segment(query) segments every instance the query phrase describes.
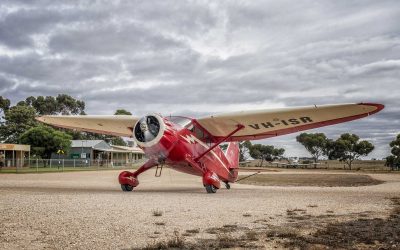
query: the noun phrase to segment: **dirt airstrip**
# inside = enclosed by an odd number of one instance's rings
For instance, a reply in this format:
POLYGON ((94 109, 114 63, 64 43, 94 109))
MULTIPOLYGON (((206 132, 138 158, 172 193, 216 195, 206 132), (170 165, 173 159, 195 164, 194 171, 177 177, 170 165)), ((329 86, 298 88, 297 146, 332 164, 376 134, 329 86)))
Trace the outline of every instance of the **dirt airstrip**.
POLYGON ((221 189, 215 194, 206 194, 200 178, 179 173, 172 170, 165 170, 160 178, 155 178, 153 170, 140 175, 140 186, 131 193, 122 192, 117 181, 118 171, 82 172, 35 174, 0 174, 0 249, 139 249, 144 248, 153 249, 170 247, 200 249, 208 248, 215 249, 227 247, 238 248, 297 248, 302 249, 347 248, 400 249, 399 229, 400 198, 400 174, 369 174, 339 173, 309 170, 305 171, 291 170, 280 172, 266 172, 245 182, 265 185, 233 184, 231 190, 221 189))

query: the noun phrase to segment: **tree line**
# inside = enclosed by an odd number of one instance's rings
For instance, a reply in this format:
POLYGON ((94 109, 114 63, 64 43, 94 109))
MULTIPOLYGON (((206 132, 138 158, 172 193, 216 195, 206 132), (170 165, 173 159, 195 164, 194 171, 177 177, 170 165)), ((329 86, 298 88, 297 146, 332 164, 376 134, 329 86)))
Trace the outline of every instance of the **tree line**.
MULTIPOLYGON (((250 155, 253 159, 257 159, 261 160, 259 166, 262 167, 264 161, 272 161, 280 158, 284 155, 285 149, 281 148, 277 148, 271 145, 256 144, 252 144, 250 141, 246 140, 239 143, 239 148, 240 152, 239 157, 239 161, 243 162, 243 161, 247 160, 247 156, 250 155)), ((224 150, 227 148, 227 144, 223 144, 219 146, 224 150)))
MULTIPOLYGON (((49 159, 51 155, 59 150, 67 152, 71 145, 71 140, 104 140, 115 145, 127 146, 125 142, 121 137, 101 135, 93 133, 60 129, 56 129, 38 122, 34 118, 39 115, 86 115, 85 110, 85 102, 81 100, 76 99, 71 96, 64 94, 59 94, 55 97, 51 96, 39 96, 37 97, 31 96, 23 100, 12 106, 10 100, 1 96, 0 97, 0 142, 27 144, 31 145, 32 155, 43 159, 49 159)), ((116 115, 131 115, 131 113, 123 109, 120 109, 115 112, 116 115)))
MULTIPOLYGON (((371 153, 375 147, 371 142, 364 140, 360 140, 358 135, 347 133, 343 134, 335 140, 329 138, 323 133, 302 133, 296 137, 296 141, 303 145, 312 157, 315 163, 323 157, 330 160, 338 160, 342 162, 351 170, 353 162, 371 153)), ((283 157, 285 149, 275 147, 271 145, 253 144, 249 141, 240 142, 240 160, 244 162, 246 154, 250 155, 252 158, 261 160, 260 165, 261 167, 264 161, 271 161, 279 159, 283 157)), ((396 169, 400 170, 400 133, 393 142, 390 143, 391 151, 391 155, 385 158, 386 160, 385 165, 389 167, 393 170, 396 169)))
MULTIPOLYGON (((311 155, 315 163, 323 156, 331 160, 339 160, 345 163, 349 168, 351 170, 353 162, 363 156, 367 156, 375 147, 369 142, 364 140, 360 142, 360 138, 356 135, 347 133, 342 135, 336 140, 328 139, 324 133, 302 133, 296 137, 297 142, 303 145, 305 148, 311 155)), ((260 167, 264 161, 272 161, 281 158, 284 154, 285 150, 282 148, 277 148, 271 145, 253 144, 249 141, 242 142, 241 155, 242 157, 247 151, 252 158, 261 160, 260 167)))
POLYGON ((321 133, 303 133, 296 137, 296 140, 305 147, 308 152, 313 156, 314 162, 318 161, 320 157, 324 156, 330 160, 338 160, 344 162, 348 167, 351 170, 353 162, 358 159, 362 156, 366 156, 374 150, 374 145, 368 141, 364 140, 360 141, 360 139, 358 135, 348 133, 342 134, 339 138, 335 140, 327 138, 325 134, 321 133))

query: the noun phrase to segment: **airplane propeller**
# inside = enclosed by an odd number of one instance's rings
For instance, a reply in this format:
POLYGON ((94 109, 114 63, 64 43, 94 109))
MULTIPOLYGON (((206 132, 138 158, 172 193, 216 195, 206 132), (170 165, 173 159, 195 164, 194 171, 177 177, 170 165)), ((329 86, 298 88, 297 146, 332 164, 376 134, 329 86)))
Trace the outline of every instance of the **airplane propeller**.
POLYGON ((137 140, 141 142, 149 142, 156 138, 158 134, 160 131, 160 124, 158 120, 155 116, 149 115, 140 119, 137 123, 134 130, 134 134, 137 140))

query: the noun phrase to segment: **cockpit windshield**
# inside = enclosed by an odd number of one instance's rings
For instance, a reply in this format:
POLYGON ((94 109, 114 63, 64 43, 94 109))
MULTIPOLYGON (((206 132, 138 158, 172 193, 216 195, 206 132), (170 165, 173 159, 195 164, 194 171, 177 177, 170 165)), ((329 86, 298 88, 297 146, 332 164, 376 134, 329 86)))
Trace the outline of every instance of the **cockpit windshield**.
POLYGON ((189 125, 192 121, 192 119, 190 118, 179 116, 169 116, 165 118, 167 118, 167 119, 177 125, 182 127, 183 128, 189 125))

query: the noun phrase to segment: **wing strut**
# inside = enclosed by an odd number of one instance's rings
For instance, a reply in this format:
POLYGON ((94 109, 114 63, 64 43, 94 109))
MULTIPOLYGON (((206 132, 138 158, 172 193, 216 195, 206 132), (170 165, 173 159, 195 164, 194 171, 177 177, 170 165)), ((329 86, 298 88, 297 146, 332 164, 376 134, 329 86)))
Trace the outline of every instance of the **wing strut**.
POLYGON ((236 183, 243 180, 258 174, 260 174, 260 171, 259 171, 255 173, 244 177, 237 180, 234 182, 236 183))
POLYGON ((224 137, 221 139, 211 147, 201 154, 201 155, 194 159, 195 162, 197 162, 204 156, 216 147, 220 145, 222 143, 228 139, 237 132, 245 127, 244 125, 238 124, 236 129, 234 130, 225 137, 224 137))

